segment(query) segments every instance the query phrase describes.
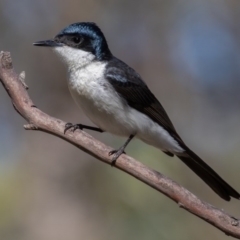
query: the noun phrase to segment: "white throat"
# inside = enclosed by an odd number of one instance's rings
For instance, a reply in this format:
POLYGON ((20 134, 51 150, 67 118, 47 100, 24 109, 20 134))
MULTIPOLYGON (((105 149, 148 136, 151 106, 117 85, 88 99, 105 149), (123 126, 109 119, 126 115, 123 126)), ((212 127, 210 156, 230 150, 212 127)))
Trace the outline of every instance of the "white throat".
POLYGON ((74 48, 67 46, 63 46, 61 47, 54 47, 53 49, 61 58, 67 65, 69 71, 76 70, 84 67, 91 63, 94 59, 95 57, 92 53, 79 49, 74 48))

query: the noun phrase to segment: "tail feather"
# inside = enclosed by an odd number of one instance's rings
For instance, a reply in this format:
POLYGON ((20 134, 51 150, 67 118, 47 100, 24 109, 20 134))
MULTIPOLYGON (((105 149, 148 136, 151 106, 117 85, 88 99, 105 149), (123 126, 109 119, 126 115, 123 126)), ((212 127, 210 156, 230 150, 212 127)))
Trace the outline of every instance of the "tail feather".
POLYGON ((184 156, 178 156, 183 162, 201 178, 206 184, 216 192, 219 196, 228 201, 230 201, 231 197, 238 199, 240 199, 240 194, 235 190, 226 182, 209 166, 199 157, 193 152, 189 149, 187 148, 185 153, 187 154, 184 156))

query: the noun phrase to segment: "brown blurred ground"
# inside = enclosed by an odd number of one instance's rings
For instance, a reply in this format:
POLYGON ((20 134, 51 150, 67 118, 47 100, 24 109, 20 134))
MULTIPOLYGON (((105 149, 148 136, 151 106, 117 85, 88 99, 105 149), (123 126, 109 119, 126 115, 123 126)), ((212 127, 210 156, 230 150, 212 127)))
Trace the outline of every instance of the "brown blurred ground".
MULTIPOLYGON (((35 104, 41 109, 51 115, 66 121, 88 123, 88 119, 78 109, 71 98, 66 85, 66 72, 64 66, 50 50, 31 46, 34 41, 50 38, 68 24, 79 21, 94 21, 100 26, 108 40, 112 52, 138 71, 164 106, 180 134, 187 144, 212 166, 223 178, 240 191, 239 158, 240 130, 239 126, 240 114, 239 106, 240 68, 240 4, 239 0, 165 1, 126 1, 88 0, 78 1, 31 0, 16 1, 0 0, 0 50, 10 50, 17 71, 26 70, 26 81, 30 88, 29 92, 35 104)), ((90 240, 171 239, 226 239, 226 236, 206 223, 181 209, 165 197, 122 172, 103 164, 63 141, 43 133, 26 131, 21 127, 25 122, 13 109, 7 94, 0 87, 0 240, 65 240, 86 239, 90 240)), ((240 202, 233 200, 229 203, 223 201, 217 196, 187 168, 175 158, 170 158, 153 148, 135 139, 126 150, 128 154, 174 179, 203 199, 239 217, 240 202)), ((97 138, 114 147, 119 146, 125 140, 106 133, 100 134, 90 132, 97 138)))

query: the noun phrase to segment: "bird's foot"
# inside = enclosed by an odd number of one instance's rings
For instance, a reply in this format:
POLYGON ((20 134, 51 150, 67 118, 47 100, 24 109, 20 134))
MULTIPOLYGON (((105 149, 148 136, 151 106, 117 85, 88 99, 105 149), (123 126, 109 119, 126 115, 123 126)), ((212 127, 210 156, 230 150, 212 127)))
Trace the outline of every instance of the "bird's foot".
POLYGON ((82 130, 83 129, 83 125, 82 124, 78 124, 66 123, 64 131, 64 135, 70 128, 72 132, 73 132, 78 129, 82 130))
POLYGON ((121 154, 126 154, 124 150, 126 148, 124 147, 120 147, 119 149, 110 151, 108 154, 110 156, 114 155, 111 162, 111 166, 114 166, 116 162, 116 161, 121 154))
POLYGON ((73 132, 77 129, 83 130, 84 129, 88 129, 94 131, 101 132, 105 132, 102 129, 95 127, 85 125, 81 124, 76 124, 68 123, 65 125, 64 134, 65 134, 67 130, 71 129, 72 133, 73 132))
POLYGON ((125 155, 125 151, 124 151, 126 147, 132 139, 134 136, 135 135, 130 135, 126 142, 125 142, 123 146, 121 146, 118 150, 114 150, 110 151, 108 155, 110 155, 108 156, 114 155, 112 159, 111 166, 114 166, 116 162, 116 161, 121 154, 124 153, 125 155))

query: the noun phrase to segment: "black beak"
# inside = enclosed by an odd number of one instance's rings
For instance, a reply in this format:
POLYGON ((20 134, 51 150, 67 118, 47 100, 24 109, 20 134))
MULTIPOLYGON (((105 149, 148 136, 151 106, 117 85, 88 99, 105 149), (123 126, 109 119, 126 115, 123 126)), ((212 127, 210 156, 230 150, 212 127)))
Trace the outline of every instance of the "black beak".
POLYGON ((59 47, 64 45, 61 43, 59 43, 53 40, 46 40, 44 41, 40 41, 33 43, 34 46, 38 46, 51 47, 59 47))

